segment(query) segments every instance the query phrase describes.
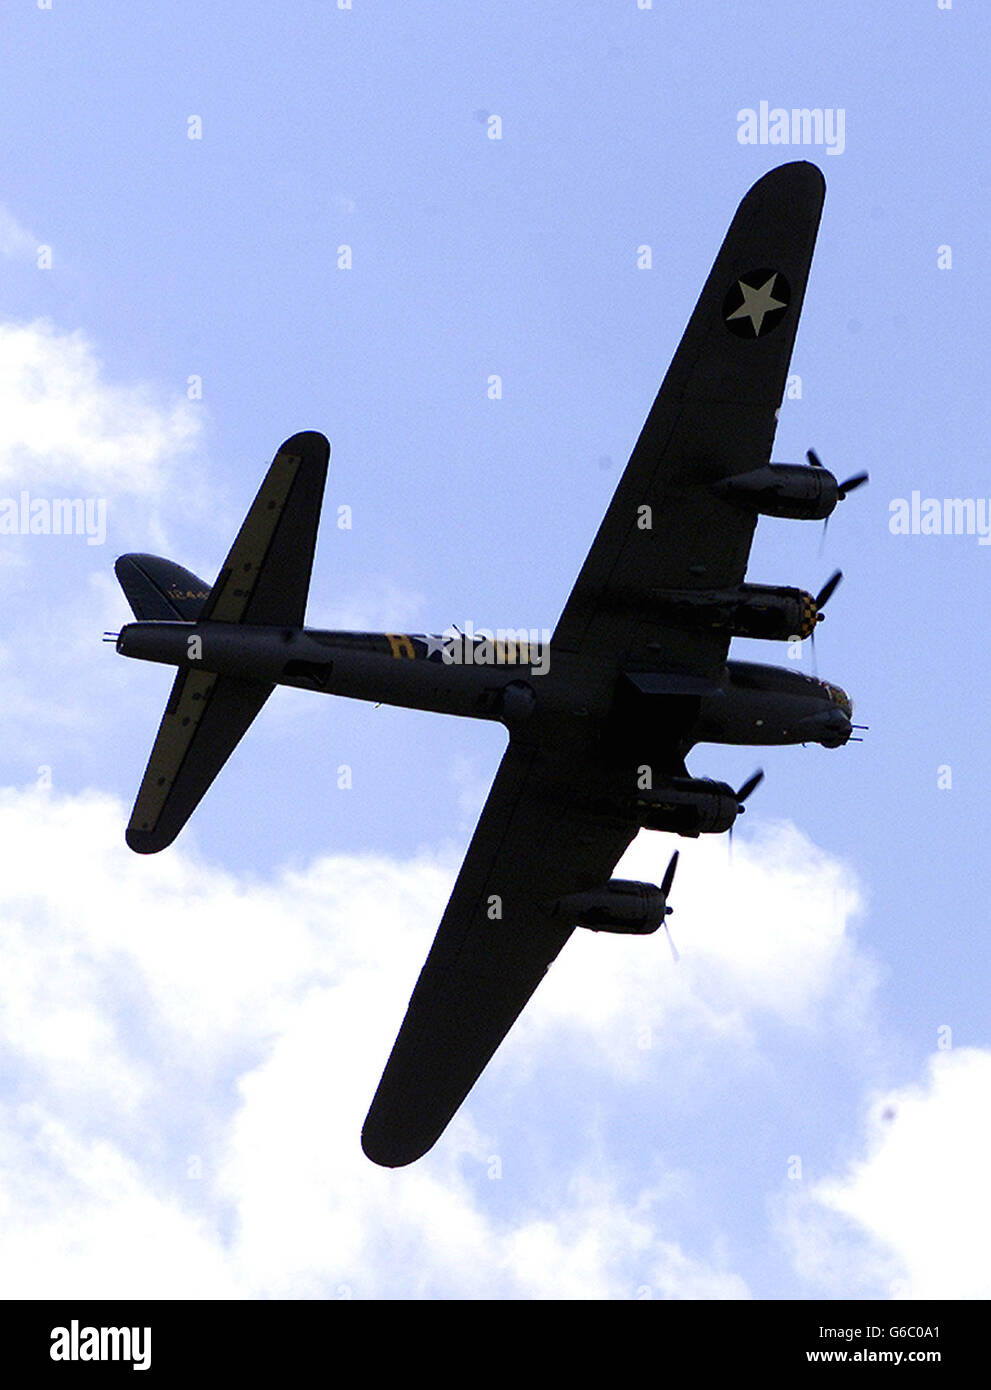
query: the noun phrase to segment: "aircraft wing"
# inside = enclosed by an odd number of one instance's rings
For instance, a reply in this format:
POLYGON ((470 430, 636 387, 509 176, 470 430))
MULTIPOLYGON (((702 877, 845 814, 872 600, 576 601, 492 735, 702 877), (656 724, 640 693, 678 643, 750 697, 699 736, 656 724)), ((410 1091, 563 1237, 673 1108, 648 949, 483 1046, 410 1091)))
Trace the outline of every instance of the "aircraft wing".
POLYGON ((578 776, 594 776, 594 761, 583 746, 569 741, 554 753, 512 744, 506 751, 362 1130, 362 1146, 369 1159, 391 1168, 415 1161, 434 1144, 476 1081, 574 929, 571 924, 551 916, 544 905, 558 897, 604 884, 636 833, 636 827, 581 810, 581 786, 576 796, 576 766, 590 769, 578 776))
MULTIPOLYGON (((600 688, 620 669, 650 673, 658 689, 685 690, 721 674, 729 647, 726 635, 669 627, 651 615, 652 590, 735 588, 745 576, 755 521, 753 514, 716 496, 713 484, 763 465, 769 458, 824 197, 823 175, 809 163, 792 163, 767 174, 743 198, 553 637, 551 654, 571 661, 577 682, 600 688)), ((632 825, 596 813, 596 784, 610 770, 598 763, 587 735, 552 725, 543 739, 508 748, 364 1125, 362 1145, 373 1162, 396 1167, 417 1159, 436 1142, 573 930, 547 913, 548 901, 605 883, 636 832, 632 825)))
POLYGON ((744 580, 755 523, 754 514, 714 495, 713 483, 764 465, 769 459, 824 198, 824 179, 814 164, 797 162, 778 167, 759 180, 742 200, 553 636, 552 652, 570 651, 610 664, 619 659, 628 669, 661 667, 699 677, 717 676, 725 662, 729 638, 723 634, 667 627, 649 614, 651 590, 731 588, 744 580))

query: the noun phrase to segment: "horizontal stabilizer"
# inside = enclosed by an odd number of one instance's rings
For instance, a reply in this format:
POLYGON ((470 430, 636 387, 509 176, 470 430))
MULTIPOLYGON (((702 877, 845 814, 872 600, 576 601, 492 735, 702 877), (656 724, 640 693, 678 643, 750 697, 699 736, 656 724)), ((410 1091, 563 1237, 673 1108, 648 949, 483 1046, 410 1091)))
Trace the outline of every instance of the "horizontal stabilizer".
POLYGON ((210 592, 208 584, 178 564, 161 557, 142 554, 126 554, 116 561, 115 572, 134 615, 140 621, 196 621, 210 592))
POLYGON ((330 450, 325 436, 313 431, 296 434, 282 445, 271 465, 200 615, 201 620, 302 628, 330 450))
MULTIPOLYGON (((330 450, 326 437, 316 432, 300 432, 279 448, 212 589, 178 566, 157 557, 134 555, 121 557, 115 570, 138 619, 302 627, 330 450)), ((155 853, 173 842, 273 690, 269 681, 218 674, 191 666, 178 671, 126 832, 127 844, 138 853, 155 853)))
POLYGON ((219 675, 194 669, 182 669, 177 674, 126 832, 127 845, 138 853, 155 853, 172 843, 274 688, 270 683, 219 675))

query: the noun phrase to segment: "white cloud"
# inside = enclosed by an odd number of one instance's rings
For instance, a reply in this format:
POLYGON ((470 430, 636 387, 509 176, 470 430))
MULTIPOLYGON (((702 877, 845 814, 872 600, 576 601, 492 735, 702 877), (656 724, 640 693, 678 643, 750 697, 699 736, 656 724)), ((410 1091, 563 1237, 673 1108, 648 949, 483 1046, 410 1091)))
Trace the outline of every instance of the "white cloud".
POLYGON ((635 1066, 638 1053, 666 1043, 673 1031, 730 1040, 736 1048, 751 1046, 760 1023, 770 1018, 807 1032, 822 1023, 823 1011, 863 1028, 876 972, 855 945, 850 925, 863 904, 849 869, 817 848, 794 825, 763 822, 749 840, 738 837, 731 866, 724 837, 703 837, 694 843, 642 833, 618 865, 615 876, 659 883, 673 848, 681 847, 668 926, 682 956, 677 968, 657 937, 648 945, 640 938, 577 933, 542 987, 547 997, 543 1019, 574 1020, 579 999, 585 1026, 595 1027, 600 1048, 611 1048, 614 1064, 635 1066))
MULTIPOLYGON (((566 1135, 535 1136, 553 1144, 554 1193, 536 1196, 515 1171, 497 1177, 499 1145, 479 1119, 518 1102, 532 1055, 572 1056, 559 1031, 567 1030, 604 1091, 670 1046, 671 1019, 699 1026, 696 1054, 705 1057, 706 1038, 737 1037, 763 1009, 791 1019, 799 1005, 777 999, 773 943, 796 931, 795 956, 810 957, 796 984, 808 1010, 819 1008, 844 957, 842 923, 801 905, 789 858, 812 863, 811 846, 792 831, 770 833, 762 849, 774 867, 760 880, 741 843, 734 871, 755 874, 748 886, 762 903, 755 962, 688 905, 704 879, 717 879, 717 845, 678 884, 685 971, 675 970, 661 942, 577 936, 521 1021, 515 1043, 494 1061, 483 1102, 470 1101, 428 1158, 402 1171, 378 1170, 363 1157, 358 1140, 362 1120, 450 886, 455 864, 425 855, 401 863, 378 856, 329 856, 267 882, 236 877, 198 859, 194 835, 159 857, 135 857, 122 844, 126 809, 110 797, 7 790, 0 795, 5 870, 0 883, 0 1028, 12 1088, 30 1102, 10 1105, 2 1118, 8 1155, 6 1246, 20 1295, 139 1292, 146 1296, 746 1297, 747 1283, 707 1242, 691 1250, 673 1232, 693 1185, 654 1161, 636 1172, 622 1168, 623 1145, 588 1147, 595 1100, 566 1135), (658 1031, 653 1057, 636 1048, 630 1013, 658 1031)), ((824 857, 805 887, 809 898, 840 871, 824 857)), ((657 849, 639 845, 630 864, 651 872, 657 849)), ((723 868, 723 905, 739 895, 723 868)))
POLYGON ((180 396, 167 401, 143 383, 119 384, 108 381, 92 343, 82 331, 63 333, 41 318, 31 323, 0 323, 0 488, 35 489, 65 496, 69 487, 95 496, 120 495, 157 496, 164 489, 174 464, 198 445, 203 409, 180 396))
POLYGON ((10 211, 0 204, 0 256, 12 259, 24 259, 35 255, 40 241, 19 223, 10 211))
POLYGON ((244 1295, 213 1225, 168 1192, 154 1192, 140 1166, 126 1156, 117 1140, 82 1136, 40 1103, 0 1107, 0 1152, 3 1175, 0 1190, 3 1260, 0 1270, 0 1296, 6 1299, 47 1298, 229 1298, 244 1295))
POLYGON ((81 746, 83 732, 92 737, 94 712, 107 710, 106 667, 91 660, 103 629, 117 629, 130 615, 111 571, 115 554, 124 549, 171 551, 169 527, 181 518, 186 533, 197 516, 212 517, 215 510, 199 459, 203 441, 202 410, 177 394, 169 399, 145 385, 111 382, 90 341, 82 332, 62 333, 45 320, 24 324, 0 322, 0 560, 8 602, 7 622, 0 648, 0 696, 7 723, 8 742, 23 763, 56 763, 60 752, 81 746), (92 512, 85 520, 85 535, 77 516, 68 535, 22 533, 22 496, 45 507, 55 499, 77 499, 92 512), (173 486, 179 471, 184 476, 181 493, 173 486), (89 545, 97 537, 109 543, 89 545), (62 576, 53 589, 52 575, 62 576))
POLYGON ((934 1053, 924 1083, 896 1089, 875 1097, 867 1120, 866 1155, 852 1163, 844 1176, 815 1183, 807 1197, 793 1199, 786 1223, 803 1274, 815 1283, 848 1293, 863 1286, 897 1297, 928 1299, 986 1299, 991 1297, 991 1274, 985 1254, 991 1241, 991 1192, 986 1178, 991 1167, 991 1052, 976 1047, 934 1053))

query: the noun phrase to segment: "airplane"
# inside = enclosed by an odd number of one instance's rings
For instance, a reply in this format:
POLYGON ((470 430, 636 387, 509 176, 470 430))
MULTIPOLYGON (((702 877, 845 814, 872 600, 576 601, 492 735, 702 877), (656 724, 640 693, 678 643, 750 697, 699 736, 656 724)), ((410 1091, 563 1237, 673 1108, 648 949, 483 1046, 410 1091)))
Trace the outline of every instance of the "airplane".
POLYGON ((481 636, 322 631, 305 627, 305 610, 330 447, 319 432, 296 433, 280 447, 213 586, 160 556, 124 554, 114 568, 136 619, 108 637, 123 656, 176 666, 177 673, 126 832, 127 845, 140 854, 159 852, 174 840, 277 684, 504 724, 509 741, 362 1129, 363 1152, 376 1164, 397 1168, 417 1160, 437 1142, 575 928, 646 936, 666 925, 677 851, 659 886, 611 878, 615 865, 642 828, 691 837, 730 830, 763 773, 736 790, 724 782, 692 777, 684 760, 694 744, 843 746, 853 735, 851 699, 839 686, 790 669, 727 658, 732 637, 793 641, 811 636, 840 577, 838 571, 816 596, 797 588, 743 582, 758 516, 825 521, 838 503, 868 479, 864 472, 841 484, 810 449, 807 463, 771 463, 771 449, 824 198, 823 174, 808 162, 774 168, 751 187, 738 209, 541 663, 526 640, 485 643, 481 636))

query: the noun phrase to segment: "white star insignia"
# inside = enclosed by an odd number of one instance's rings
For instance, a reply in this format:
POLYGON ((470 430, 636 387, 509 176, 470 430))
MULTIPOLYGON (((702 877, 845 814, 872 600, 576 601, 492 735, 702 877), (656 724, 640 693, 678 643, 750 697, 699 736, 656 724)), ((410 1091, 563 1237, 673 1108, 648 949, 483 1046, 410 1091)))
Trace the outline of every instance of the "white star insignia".
POLYGON ((786 301, 775 300, 770 293, 777 278, 777 271, 758 290, 747 285, 742 281, 738 281, 738 286, 744 298, 743 304, 735 311, 727 316, 727 321, 739 318, 749 317, 754 327, 754 337, 759 336, 765 315, 775 309, 786 307, 786 301))
POLYGON ((449 637, 444 637, 433 635, 425 635, 422 639, 427 649, 426 656, 429 660, 434 654, 439 653, 443 656, 449 637))

